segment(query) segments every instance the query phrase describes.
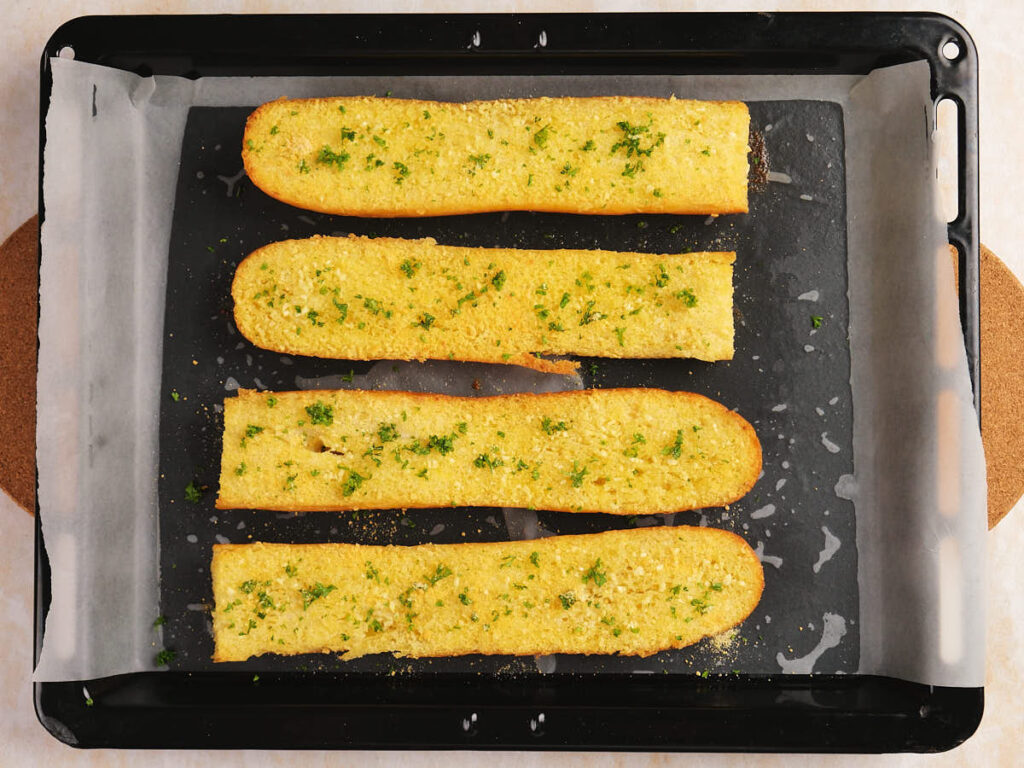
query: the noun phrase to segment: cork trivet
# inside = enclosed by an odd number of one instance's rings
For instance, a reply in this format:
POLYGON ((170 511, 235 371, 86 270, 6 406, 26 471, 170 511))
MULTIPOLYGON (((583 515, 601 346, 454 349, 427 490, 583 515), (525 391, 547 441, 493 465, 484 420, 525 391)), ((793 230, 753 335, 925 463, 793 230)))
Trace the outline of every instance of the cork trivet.
POLYGON ((980 283, 982 307, 980 329, 982 371, 981 404, 983 441, 985 450, 988 480, 988 521, 991 529, 1013 508, 1024 492, 1024 351, 1020 345, 1024 335, 1024 287, 1000 259, 982 244, 980 252, 980 283))
MULTIPOLYGON (((982 433, 988 470, 988 519, 990 528, 1003 518, 1024 493, 1024 406, 1024 358, 1018 341, 1024 337, 1024 287, 992 252, 981 246, 981 283, 982 433)), ((38 299, 37 218, 32 217, 0 245, 0 290, 5 300, 0 305, 0 487, 29 512, 35 509, 35 472, 34 463, 36 332, 38 299)))
POLYGON ((36 404, 35 396, 38 298, 38 219, 34 216, 15 231, 0 247, 0 336, 0 486, 21 506, 31 513, 35 507, 35 426, 36 404))

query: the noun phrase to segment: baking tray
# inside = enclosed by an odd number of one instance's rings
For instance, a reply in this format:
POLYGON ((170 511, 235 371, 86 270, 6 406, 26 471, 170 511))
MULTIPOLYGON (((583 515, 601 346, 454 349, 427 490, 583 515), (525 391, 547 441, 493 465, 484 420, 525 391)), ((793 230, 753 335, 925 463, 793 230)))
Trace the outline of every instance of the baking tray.
MULTIPOLYGON (((350 664, 326 663, 323 657, 260 660, 213 668, 203 612, 188 609, 208 595, 208 546, 244 519, 255 539, 417 542, 442 525, 456 532, 458 519, 480 539, 508 537, 500 510, 438 511, 408 517, 383 511, 356 525, 322 513, 288 518, 264 512, 216 516, 211 509, 180 515, 181 488, 203 472, 215 483, 220 428, 210 409, 172 407, 166 397, 161 420, 161 609, 169 618, 164 642, 179 651, 172 673, 147 673, 87 682, 95 705, 86 709, 80 683, 36 684, 39 719, 60 739, 82 746, 601 748, 610 749, 938 750, 966 739, 980 720, 983 690, 931 687, 861 675, 735 675, 703 645, 646 660, 558 657, 555 674, 538 674, 532 660, 469 659, 413 662, 378 656, 350 664)), ((347 74, 653 74, 809 72, 850 73, 925 58, 933 68, 933 96, 955 96, 961 105, 960 214, 949 233, 961 254, 961 312, 977 398, 977 284, 976 205, 974 57, 968 36, 949 19, 924 15, 762 14, 637 16, 257 17, 94 18, 71 21, 50 39, 43 62, 43 103, 48 101, 47 57, 70 45, 76 58, 145 74, 214 75, 347 74), (939 47, 952 38, 967 52, 953 65, 940 56, 939 47), (166 46, 166 39, 189 40, 187 48, 166 46)), ((813 356, 801 351, 805 375, 768 377, 775 388, 753 398, 744 388, 759 366, 747 351, 782 341, 743 322, 744 312, 788 328, 800 306, 772 307, 771 292, 754 288, 774 278, 758 258, 772 259, 765 237, 784 251, 786 227, 768 233, 757 222, 793 219, 800 201, 776 187, 753 197, 747 227, 727 217, 574 217, 522 214, 375 222, 307 214, 276 203, 244 182, 226 187, 220 200, 202 198, 236 170, 237 158, 212 148, 238 146, 245 110, 192 109, 185 137, 170 256, 163 390, 177 389, 210 406, 223 397, 228 378, 256 372, 269 388, 292 388, 297 380, 338 373, 338 364, 270 354, 232 340, 227 286, 236 261, 289 226, 288 236, 330 232, 433 237, 454 244, 542 247, 578 246, 657 251, 721 248, 741 250, 737 273, 737 359, 727 364, 584 361, 589 386, 662 385, 669 379, 722 400, 755 421, 769 457, 792 448, 768 439, 790 416, 770 409, 788 396, 799 402, 840 401, 829 425, 830 439, 846 449, 831 461, 850 462, 849 362, 845 347, 845 214, 842 193, 819 214, 837 221, 813 282, 835 298, 813 356)), ((774 581, 770 566, 764 602, 744 626, 746 645, 727 662, 753 671, 778 644, 757 635, 756 615, 794 610, 815 597, 774 581)), ((824 135, 841 136, 841 113, 826 102, 788 102, 800 126, 818 120, 824 135)), ((552 532, 577 532, 632 524, 603 516, 541 515, 541 523, 552 532)), ((857 634, 852 631, 818 668, 844 674, 856 670, 857 634)), ((37 534, 37 654, 49 584, 46 558, 37 534)), ((848 547, 836 564, 839 582, 856 585, 855 548, 848 547)), ((853 509, 834 509, 829 525, 853 541, 853 509)), ((754 127, 771 126, 781 105, 751 103, 754 127)), ((842 189, 842 143, 827 158, 832 187, 842 189)), ((730 514, 712 510, 709 522, 728 528, 730 514)), ((696 523, 701 513, 676 516, 676 523, 696 523)), ((792 530, 790 546, 807 546, 792 530)), ((857 612, 855 591, 845 611, 857 612)))

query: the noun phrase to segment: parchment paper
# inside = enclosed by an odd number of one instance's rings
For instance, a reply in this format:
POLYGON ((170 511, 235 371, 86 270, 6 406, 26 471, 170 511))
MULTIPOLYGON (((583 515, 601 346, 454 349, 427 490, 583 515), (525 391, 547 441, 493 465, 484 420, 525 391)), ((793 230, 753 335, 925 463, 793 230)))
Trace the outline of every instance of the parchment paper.
MULTIPOLYGON (((476 78, 150 78, 54 58, 52 99, 47 116, 43 177, 46 218, 43 225, 37 447, 41 523, 52 570, 53 596, 36 681, 76 680, 151 669, 161 633, 153 624, 158 603, 157 444, 165 277, 179 150, 189 107, 253 105, 273 98, 383 92, 401 82, 401 94, 442 99, 467 98, 484 87, 476 78)), ((984 680, 984 579, 985 481, 980 436, 972 400, 943 225, 935 213, 935 170, 927 64, 920 62, 877 71, 867 76, 596 77, 491 79, 483 96, 633 94, 722 99, 823 99, 842 105, 846 129, 851 350, 855 475, 836 478, 836 494, 855 502, 859 561, 861 673, 889 675, 936 685, 981 686, 984 680)), ((779 658, 780 672, 806 673, 843 628, 828 612, 816 626, 822 637, 814 652, 801 659, 779 658)))

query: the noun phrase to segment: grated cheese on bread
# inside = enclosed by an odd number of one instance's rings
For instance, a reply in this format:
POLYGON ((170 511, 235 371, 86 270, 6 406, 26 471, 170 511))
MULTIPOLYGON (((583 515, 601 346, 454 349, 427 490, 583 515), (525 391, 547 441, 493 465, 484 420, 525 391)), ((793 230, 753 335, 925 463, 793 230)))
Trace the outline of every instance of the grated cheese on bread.
POLYGON ((348 544, 280 544, 214 545, 212 557, 214 661, 242 661, 261 654, 343 653, 345 659, 386 652, 412 657, 494 654, 526 655, 559 653, 649 655, 664 649, 681 648, 736 626, 754 610, 763 589, 763 572, 757 556, 743 539, 727 531, 700 527, 656 527, 522 541, 401 547, 348 544))
POLYGON ((316 237, 272 243, 255 251, 239 265, 232 286, 235 322, 242 335, 260 347, 290 354, 349 359, 447 359, 516 364, 551 372, 572 373, 579 363, 541 359, 538 354, 641 358, 690 357, 711 361, 733 358, 732 253, 651 254, 574 250, 526 250, 443 246, 430 239, 413 240, 352 237, 316 237))
POLYGON ((596 214, 660 213, 711 214, 747 212, 749 112, 743 103, 628 97, 510 99, 457 103, 366 97, 277 100, 255 109, 246 122, 242 155, 247 176, 268 195, 294 206, 332 214, 385 217, 450 215, 505 210, 524 210, 596 214))
POLYGON ((744 495, 755 483, 761 468, 761 448, 752 426, 738 414, 701 395, 652 389, 602 389, 541 394, 521 394, 474 398, 394 391, 314 391, 269 393, 244 390, 225 400, 222 462, 217 507, 302 511, 455 506, 500 506, 628 515, 662 513, 729 504, 744 495))

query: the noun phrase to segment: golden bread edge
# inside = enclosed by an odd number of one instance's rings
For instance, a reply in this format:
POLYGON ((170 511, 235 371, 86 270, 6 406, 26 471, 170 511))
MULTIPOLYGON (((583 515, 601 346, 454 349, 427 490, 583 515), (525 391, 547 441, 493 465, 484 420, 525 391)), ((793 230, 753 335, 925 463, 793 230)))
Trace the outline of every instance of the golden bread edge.
MULTIPOLYGON (((663 651, 688 647, 702 640, 728 632, 741 624, 749 617, 760 602, 764 588, 764 575, 763 566, 753 549, 745 539, 734 532, 722 529, 697 526, 671 526, 671 531, 700 532, 704 536, 719 536, 739 544, 738 549, 749 562, 758 579, 755 589, 749 591, 750 599, 744 614, 731 624, 722 627, 714 634, 706 634, 691 642, 683 644, 672 642, 630 652, 618 652, 614 654, 589 654, 645 658, 663 651)), ((401 545, 375 546, 369 545, 327 544, 323 543, 302 545, 272 544, 261 542, 251 544, 214 544, 211 562, 211 575, 217 572, 219 558, 237 549, 244 549, 255 545, 266 546, 329 548, 335 547, 358 546, 364 551, 368 549, 400 548, 401 545)), ((487 656, 512 655, 498 651, 485 651, 470 649, 461 654, 418 654, 414 656, 394 654, 397 658, 436 658, 470 654, 487 656)), ((629 531, 620 529, 589 534, 569 534, 553 537, 558 541, 569 541, 621 535, 629 531)), ((518 543, 514 542, 471 542, 443 545, 425 545, 434 549, 446 547, 470 547, 499 548, 503 545, 518 543)), ((223 656, 215 640, 214 662, 244 661, 255 656, 223 656)), ((566 652, 560 647, 550 646, 525 655, 546 655, 566 652)), ((291 653, 266 652, 284 656, 299 655, 310 651, 304 650, 291 653)), ((344 652, 324 647, 320 652, 340 655, 344 652)), ((218 610, 215 604, 213 610, 218 610)))
MULTIPOLYGON (((383 397, 409 397, 413 399, 441 401, 451 399, 469 399, 475 401, 510 399, 554 398, 578 396, 582 393, 596 393, 635 392, 637 388, 618 387, 604 389, 574 390, 546 393, 519 393, 507 395, 491 395, 476 397, 453 396, 434 393, 397 390, 305 390, 303 394, 326 396, 339 392, 360 391, 383 397)), ((719 506, 728 506, 746 495, 755 485, 761 472, 763 461, 762 447, 753 427, 743 416, 707 396, 698 393, 674 391, 657 388, 644 388, 645 391, 704 400, 729 419, 734 420, 747 440, 752 452, 756 454, 756 462, 751 462, 749 476, 735 496, 722 501, 719 506)), ((283 505, 263 504, 260 509, 285 512, 350 511, 360 508, 337 505, 283 505)), ((552 505, 543 507, 548 511, 571 513, 601 513, 622 516, 634 516, 634 511, 605 512, 587 508, 577 509, 552 505)), ((378 508, 423 509, 436 508, 436 505, 410 504, 396 498, 395 503, 388 505, 382 505, 378 508)), ((247 509, 251 506, 224 501, 219 493, 215 503, 216 509, 247 509)), ((237 392, 237 398, 260 397, 267 393, 241 388, 237 392)), ((694 507, 685 506, 664 509, 656 514, 667 514, 689 511, 694 507)))
MULTIPOLYGON (((274 199, 295 207, 329 215, 344 215, 365 218, 411 218, 429 216, 449 216, 503 212, 511 209, 500 204, 489 205, 480 203, 433 208, 427 211, 383 211, 377 208, 361 208, 357 206, 334 206, 291 197, 269 178, 260 172, 259 165, 250 163, 250 153, 242 152, 243 166, 249 179, 260 189, 274 199)), ((673 207, 656 199, 641 210, 622 204, 610 204, 599 211, 587 211, 584 215, 628 215, 640 213, 678 215, 725 215, 749 212, 749 184, 744 190, 743 203, 732 207, 724 205, 712 207, 704 205, 673 207)), ((367 97, 328 97, 295 99, 281 98, 258 106, 247 118, 242 145, 254 135, 250 133, 261 120, 263 111, 280 102, 318 104, 350 100, 357 101, 367 97)), ((576 214, 580 212, 574 205, 532 205, 530 212, 576 214)), ((578 100, 606 100, 610 98, 623 98, 651 104, 661 103, 670 100, 656 97, 618 97, 594 96, 590 97, 566 97, 578 100)), ((425 106, 453 103, 416 99, 402 99, 382 98, 378 101, 390 101, 419 104, 425 106)), ((746 114, 749 127, 749 109, 743 101, 710 101, 719 106, 741 108, 746 114)), ((472 100, 464 104, 471 105, 490 102, 529 101, 533 99, 496 99, 492 100, 472 100)), ((676 101, 700 103, 709 103, 701 100, 672 99, 676 101)))
MULTIPOLYGON (((343 237, 316 235, 306 238, 290 238, 269 243, 251 252, 238 265, 232 280, 233 317, 236 328, 245 339, 261 348, 280 353, 306 356, 310 353, 288 344, 278 344, 271 346, 256 343, 252 332, 239 308, 237 285, 243 280, 247 271, 253 270, 257 258, 264 258, 263 254, 281 245, 323 240, 343 240, 383 242, 403 245, 419 243, 433 245, 441 245, 432 237, 406 239, 390 237, 373 238, 351 233, 343 237)), ((409 361, 415 360, 419 362, 430 360, 469 362, 519 366, 545 373, 560 375, 573 375, 579 372, 581 362, 570 359, 554 360, 527 353, 504 360, 486 359, 463 356, 457 358, 439 357, 394 358, 409 361)), ((479 252, 523 250, 532 253, 542 253, 556 255, 562 252, 584 253, 591 249, 553 249, 473 248, 461 246, 443 246, 450 249, 479 252)), ((733 265, 736 259, 736 251, 701 251, 683 253, 679 255, 699 254, 710 261, 733 265)), ((647 259, 659 256, 677 254, 651 254, 629 251, 610 251, 598 249, 595 253, 631 256, 647 259)), ((369 361, 392 358, 370 357, 323 358, 369 361)), ((682 359, 672 353, 658 356, 645 356, 645 359, 682 359)), ((620 357, 605 356, 601 359, 633 359, 626 356, 620 357)), ((733 357, 722 357, 723 362, 733 357)))

